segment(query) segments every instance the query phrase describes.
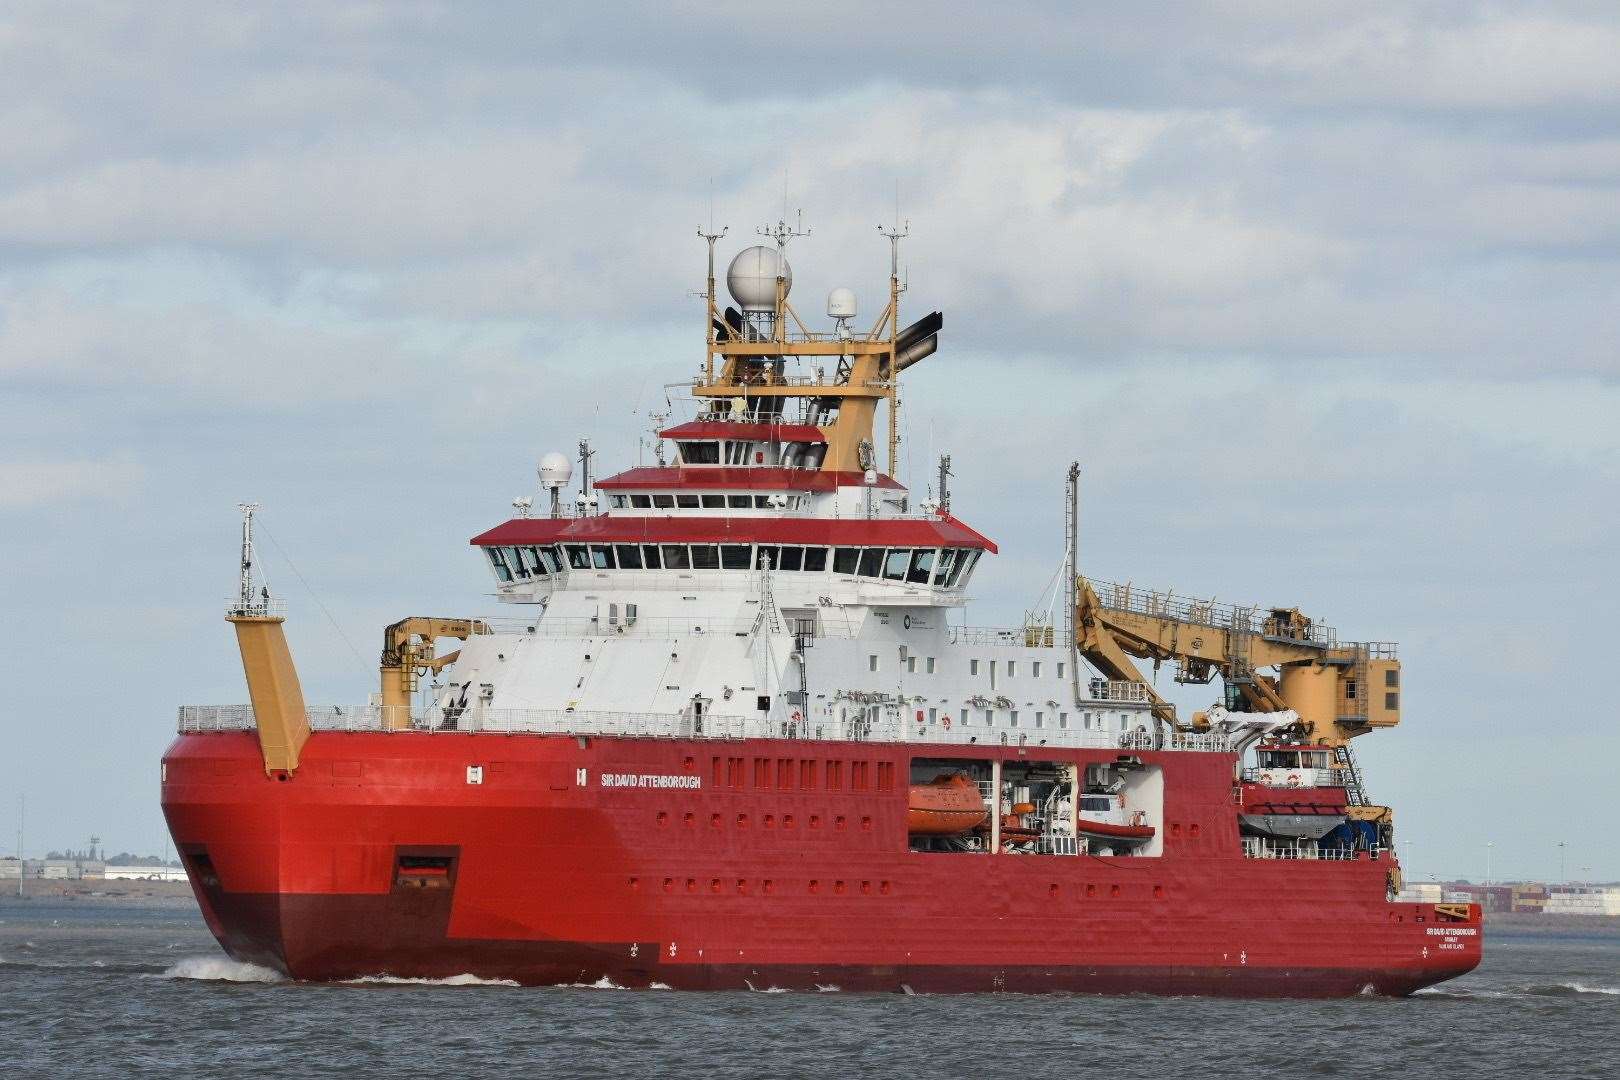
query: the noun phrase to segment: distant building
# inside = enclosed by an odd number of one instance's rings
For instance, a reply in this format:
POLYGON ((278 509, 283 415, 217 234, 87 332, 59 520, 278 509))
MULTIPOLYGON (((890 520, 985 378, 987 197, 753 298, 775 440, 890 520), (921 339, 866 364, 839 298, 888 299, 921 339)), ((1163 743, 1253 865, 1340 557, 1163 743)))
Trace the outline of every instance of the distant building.
POLYGON ((1561 885, 1549 887, 1543 910, 1546 914, 1564 914, 1620 916, 1620 886, 1585 886, 1561 885))

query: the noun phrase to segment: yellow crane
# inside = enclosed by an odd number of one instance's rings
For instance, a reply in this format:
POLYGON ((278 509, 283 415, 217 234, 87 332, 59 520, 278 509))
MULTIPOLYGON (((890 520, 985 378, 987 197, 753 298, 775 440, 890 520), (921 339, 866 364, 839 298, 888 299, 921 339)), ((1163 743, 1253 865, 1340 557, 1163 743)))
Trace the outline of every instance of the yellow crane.
MULTIPOLYGON (((1333 747, 1343 746, 1354 736, 1399 723, 1400 669, 1393 642, 1339 642, 1334 632, 1294 608, 1248 608, 1176 597, 1172 594, 1076 577, 1075 622, 1076 649, 1108 678, 1146 683, 1133 660, 1176 663, 1176 682, 1209 683, 1218 673, 1226 689, 1229 707, 1256 712, 1295 711, 1305 740, 1333 747)), ((1201 726, 1201 713, 1189 725, 1178 722, 1174 707, 1148 686, 1155 717, 1183 729, 1201 726)))

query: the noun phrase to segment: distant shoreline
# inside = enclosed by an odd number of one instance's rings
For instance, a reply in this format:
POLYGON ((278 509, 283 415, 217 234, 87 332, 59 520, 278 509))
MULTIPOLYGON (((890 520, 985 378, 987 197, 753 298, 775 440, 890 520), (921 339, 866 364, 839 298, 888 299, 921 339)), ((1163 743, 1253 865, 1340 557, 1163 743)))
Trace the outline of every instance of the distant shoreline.
POLYGON ((31 879, 25 882, 23 895, 20 899, 17 894, 17 882, 13 880, 0 883, 0 906, 23 907, 34 901, 74 901, 109 902, 147 906, 186 906, 196 909, 196 901, 190 883, 138 880, 83 880, 31 879))

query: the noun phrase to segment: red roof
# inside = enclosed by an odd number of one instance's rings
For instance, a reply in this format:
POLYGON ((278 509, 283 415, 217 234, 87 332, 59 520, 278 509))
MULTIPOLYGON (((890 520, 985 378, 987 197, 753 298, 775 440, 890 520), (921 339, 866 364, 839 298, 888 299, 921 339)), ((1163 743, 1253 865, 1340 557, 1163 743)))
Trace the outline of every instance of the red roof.
POLYGON ((681 424, 660 432, 661 437, 675 439, 740 439, 768 441, 826 443, 826 438, 819 428, 809 424, 715 421, 694 421, 681 424))
MULTIPOLYGON (((858 487, 864 484, 864 474, 854 471, 843 472, 767 467, 723 466, 691 467, 636 467, 598 481, 593 486, 603 490, 701 489, 716 490, 772 490, 828 492, 840 487, 858 487)), ((889 476, 879 474, 877 488, 904 490, 903 486, 889 476)))
POLYGON ((580 518, 515 518, 473 538, 469 543, 480 546, 561 542, 730 543, 777 543, 846 546, 945 547, 981 548, 995 554, 999 550, 991 540, 952 518, 912 519, 836 519, 760 517, 695 517, 606 515, 580 518))

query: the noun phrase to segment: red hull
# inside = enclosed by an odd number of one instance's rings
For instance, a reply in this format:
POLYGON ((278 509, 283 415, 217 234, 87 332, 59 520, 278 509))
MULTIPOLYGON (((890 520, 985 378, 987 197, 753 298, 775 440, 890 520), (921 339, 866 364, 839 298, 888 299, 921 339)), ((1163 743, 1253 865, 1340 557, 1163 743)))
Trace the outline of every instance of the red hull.
MULTIPOLYGON (((910 756, 1018 759, 1019 749, 847 743, 678 741, 477 734, 316 733, 294 778, 266 778, 252 733, 182 735, 166 753, 162 804, 211 929, 229 954, 307 979, 343 979, 375 974, 441 978, 464 973, 532 984, 589 983, 705 989, 1133 992, 1267 996, 1403 994, 1470 971, 1481 958, 1479 911, 1454 921, 1431 905, 1387 902, 1388 861, 1300 862, 1245 859, 1240 852, 1230 753, 1141 753, 1165 771, 1162 856, 1089 857, 909 852, 906 824, 910 756), (825 782, 834 762, 842 782, 832 791, 825 782), (482 783, 468 783, 469 765, 482 766, 482 783)), ((1040 748, 1042 760, 1111 761, 1109 752, 1040 748)))

